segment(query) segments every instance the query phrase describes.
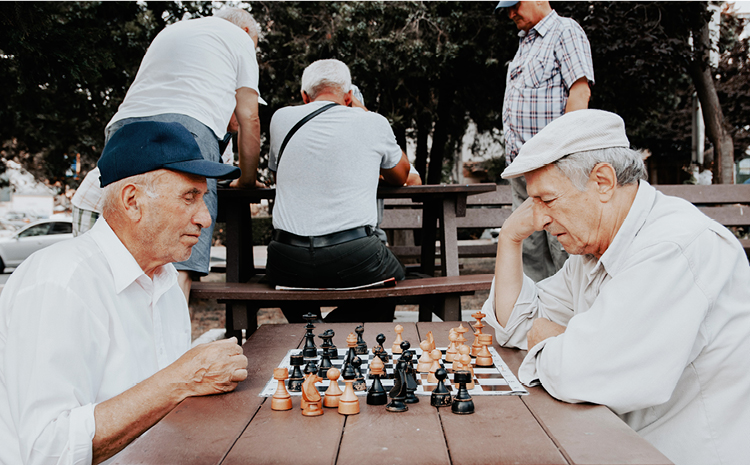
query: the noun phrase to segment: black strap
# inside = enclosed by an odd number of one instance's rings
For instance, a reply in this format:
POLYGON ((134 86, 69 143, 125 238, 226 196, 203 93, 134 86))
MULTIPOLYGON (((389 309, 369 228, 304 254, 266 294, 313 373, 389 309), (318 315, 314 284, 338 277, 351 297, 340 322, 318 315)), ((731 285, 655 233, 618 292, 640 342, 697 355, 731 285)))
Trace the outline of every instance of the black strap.
POLYGON ((281 157, 288 142, 294 133, 302 126, 310 120, 321 113, 335 106, 340 104, 333 102, 318 109, 310 113, 297 123, 292 128, 286 136, 279 150, 276 163, 277 167, 277 172, 281 157))

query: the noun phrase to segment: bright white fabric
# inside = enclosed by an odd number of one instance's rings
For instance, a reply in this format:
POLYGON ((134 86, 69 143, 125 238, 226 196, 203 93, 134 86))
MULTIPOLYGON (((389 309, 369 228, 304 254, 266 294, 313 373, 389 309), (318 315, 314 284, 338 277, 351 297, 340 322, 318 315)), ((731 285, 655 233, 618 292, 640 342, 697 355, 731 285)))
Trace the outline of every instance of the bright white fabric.
POLYGON ((89 464, 92 458, 92 439, 95 433, 94 406, 119 394, 175 361, 190 348, 190 322, 186 301, 177 284, 177 273, 172 264, 162 266, 151 281, 102 217, 89 232, 72 240, 59 243, 35 253, 14 272, 0 295, 0 445, 0 464, 89 464))
POLYGON ((194 118, 209 127, 219 139, 226 133, 228 124, 236 105, 235 90, 244 87, 253 89, 260 95, 258 88, 259 73, 253 41, 245 31, 227 20, 214 17, 203 18, 180 21, 165 28, 154 39, 144 57, 134 81, 109 125, 124 118, 150 116, 168 113, 183 114, 194 118))
POLYGON ((728 230, 699 212, 693 205, 681 199, 664 196, 643 180, 629 214, 609 248, 598 261, 590 256, 571 256, 559 273, 535 285, 527 276, 506 329, 498 324, 494 311, 495 282, 483 309, 496 332, 498 344, 526 349, 526 335, 536 317, 544 317, 568 327, 564 334, 544 341, 530 350, 519 369, 519 379, 528 385, 538 379, 551 395, 566 402, 590 402, 606 405, 676 464, 745 464, 750 456, 750 372, 746 358, 750 350, 750 267, 741 245, 728 230))
POLYGON ((277 167, 277 154, 284 139, 291 128, 308 114, 332 102, 320 101, 303 105, 282 108, 273 115, 270 127, 270 144, 269 169, 277 172, 276 200, 273 213, 273 228, 304 236, 318 236, 368 225, 375 227, 377 223, 377 188, 380 170, 394 168, 402 158, 402 151, 386 118, 376 113, 340 105, 329 109, 310 120, 297 131, 289 141, 277 167))

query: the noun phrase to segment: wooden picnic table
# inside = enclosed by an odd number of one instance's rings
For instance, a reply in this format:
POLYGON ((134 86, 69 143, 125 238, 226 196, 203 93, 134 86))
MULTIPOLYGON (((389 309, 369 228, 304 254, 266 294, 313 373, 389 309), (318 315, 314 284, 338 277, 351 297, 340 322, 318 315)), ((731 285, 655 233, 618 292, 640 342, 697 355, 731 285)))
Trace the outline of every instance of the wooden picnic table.
MULTIPOLYGON (((473 184, 430 185, 397 187, 379 187, 378 198, 408 198, 423 205, 421 267, 421 273, 435 276, 435 245, 437 239, 440 243, 441 272, 443 276, 457 276, 459 272, 456 218, 466 216, 467 196, 493 191, 497 188, 493 183, 473 184), (437 228, 438 222, 442 228, 437 228)), ((246 282, 256 274, 253 257, 252 238, 252 219, 249 204, 275 199, 275 188, 257 189, 242 189, 218 188, 219 205, 217 221, 226 223, 226 278, 227 282, 246 282)))
MULTIPOLYGON (((244 343, 244 352, 249 360, 249 377, 230 394, 187 399, 143 436, 134 442, 116 457, 115 464, 279 464, 359 464, 402 463, 412 465, 431 464, 669 464, 668 460, 605 407, 587 404, 567 404, 553 399, 540 387, 530 388, 526 396, 474 396, 475 414, 453 415, 449 408, 430 407, 429 397, 422 397, 404 413, 390 413, 382 406, 367 405, 364 396, 360 398, 361 413, 351 416, 340 416, 335 409, 326 409, 321 417, 305 417, 300 414, 299 397, 294 398, 292 411, 271 411, 271 399, 258 396, 288 350, 303 347, 304 324, 290 325, 263 325, 244 343)), ((417 342, 432 330, 437 346, 447 346, 449 329, 458 325, 454 322, 402 323, 404 339, 417 342)), ((395 339, 394 323, 364 323, 364 338, 371 349, 378 333, 386 334, 386 346, 395 339)), ((335 332, 334 344, 346 348, 345 340, 356 324, 318 324, 316 335, 331 327, 335 332)), ((525 352, 502 348, 492 344, 515 375, 525 352)), ((483 332, 495 334, 487 326, 483 332)))

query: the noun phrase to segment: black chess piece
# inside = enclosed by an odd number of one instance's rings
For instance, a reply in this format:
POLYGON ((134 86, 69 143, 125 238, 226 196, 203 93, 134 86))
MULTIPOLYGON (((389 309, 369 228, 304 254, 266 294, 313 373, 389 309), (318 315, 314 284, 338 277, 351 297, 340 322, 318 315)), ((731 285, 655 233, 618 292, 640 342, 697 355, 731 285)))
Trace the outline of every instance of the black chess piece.
POLYGON ((301 392, 301 387, 304 380, 304 377, 300 368, 304 362, 302 354, 290 355, 290 363, 293 368, 287 383, 287 387, 289 391, 297 392, 301 392))
POLYGON ((386 405, 386 409, 391 412, 404 412, 408 410, 408 407, 404 401, 405 401, 407 394, 407 387, 405 369, 405 364, 403 361, 399 361, 394 371, 394 385, 388 394, 392 401, 386 405))
POLYGON ((370 389, 367 394, 366 403, 370 405, 384 405, 388 402, 388 398, 387 393, 383 387, 380 379, 382 375, 375 375, 371 374, 369 375, 373 380, 370 389))
POLYGON ((331 329, 327 329, 324 333, 326 342, 328 346, 328 355, 331 360, 335 360, 339 359, 338 351, 332 340, 336 333, 331 329))
POLYGON ((315 327, 312 323, 318 316, 312 313, 303 314, 303 318, 308 321, 307 325, 305 327, 307 331, 305 335, 305 345, 303 349, 303 356, 306 358, 317 358, 317 348, 314 341, 315 336, 312 331, 315 327))
POLYGON ((473 414, 475 410, 473 401, 466 387, 466 384, 471 381, 471 373, 466 370, 460 370, 454 373, 454 383, 459 385, 458 391, 451 406, 452 413, 459 414, 473 414))
POLYGON ((447 372, 443 367, 435 371, 435 376, 438 380, 438 384, 431 394, 431 405, 434 407, 446 407, 452 405, 452 397, 450 393, 447 389, 444 382, 447 377, 447 372))
POLYGON ((381 333, 376 336, 376 342, 378 343, 379 351, 378 356, 380 357, 384 364, 388 364, 390 360, 390 357, 383 345, 386 339, 384 334, 381 333))
POLYGON ((365 391, 367 388, 364 378, 364 376, 360 368, 361 364, 361 359, 356 355, 352 360, 350 364, 353 368, 356 374, 353 386, 354 391, 365 391))
POLYGON ((405 340, 401 342, 400 347, 402 351, 399 360, 404 360, 404 355, 406 351, 410 349, 410 342, 405 340))
POLYGON ((317 373, 319 369, 318 366, 317 359, 318 358, 308 359, 303 372, 306 375, 312 373, 317 373))
MULTIPOLYGON (((420 402, 418 398, 415 394, 418 386, 415 370, 412 364, 413 353, 408 349, 403 351, 402 358, 404 363, 404 367, 407 389, 407 395, 404 402, 408 404, 420 402)), ((403 343, 400 347, 404 347, 403 343)))
POLYGON ((318 374, 321 378, 326 379, 327 372, 333 366, 327 351, 324 349, 322 352, 320 360, 320 365, 318 370, 318 374))
POLYGON ((357 344, 354 352, 358 355, 367 355, 367 345, 363 338, 364 329, 363 325, 358 325, 355 329, 357 336, 357 344))

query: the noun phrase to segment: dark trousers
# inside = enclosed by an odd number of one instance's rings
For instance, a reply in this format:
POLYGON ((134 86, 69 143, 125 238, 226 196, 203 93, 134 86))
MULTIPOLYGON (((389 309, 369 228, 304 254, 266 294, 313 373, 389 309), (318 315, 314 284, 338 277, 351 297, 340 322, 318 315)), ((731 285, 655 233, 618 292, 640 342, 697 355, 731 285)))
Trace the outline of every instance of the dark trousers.
MULTIPOLYGON (((274 241, 269 244, 266 271, 269 281, 275 285, 302 287, 350 287, 362 285, 393 277, 400 281, 405 278, 404 266, 399 261, 376 236, 374 235, 327 247, 314 248, 293 246, 274 241)), ((341 305, 327 316, 326 321, 354 322, 371 321, 392 321, 396 302, 388 302, 381 299, 374 299, 341 305)), ((320 315, 320 308, 299 302, 282 306, 282 310, 289 322, 303 322, 301 316, 309 311, 320 315)))

